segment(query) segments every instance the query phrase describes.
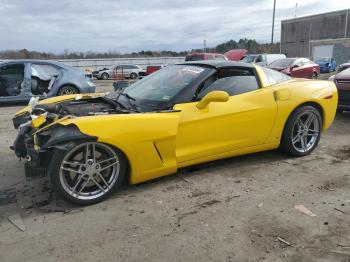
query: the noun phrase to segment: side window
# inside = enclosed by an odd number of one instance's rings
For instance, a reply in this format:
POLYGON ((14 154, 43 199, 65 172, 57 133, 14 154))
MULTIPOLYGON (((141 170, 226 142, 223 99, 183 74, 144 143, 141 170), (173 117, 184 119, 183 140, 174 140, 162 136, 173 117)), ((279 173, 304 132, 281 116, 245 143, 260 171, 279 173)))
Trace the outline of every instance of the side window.
POLYGON ((296 65, 300 67, 303 66, 303 62, 299 59, 297 60, 295 60, 293 64, 294 65, 296 65))
POLYGON ((262 67, 263 70, 266 76, 267 77, 270 84, 271 85, 277 84, 282 82, 287 81, 291 79, 290 77, 284 74, 268 68, 264 67, 262 67))
POLYGON ((1 67, 0 70, 0 96, 15 96, 20 94, 21 93, 22 83, 24 79, 24 64, 12 64, 10 65, 6 65, 1 67))
POLYGON ((218 60, 226 60, 223 55, 216 55, 215 59, 218 60))
POLYGON ((255 61, 256 63, 261 62, 263 62, 263 58, 262 55, 259 55, 256 59, 255 61))
POLYGON ((37 95, 48 93, 56 80, 60 73, 59 69, 54 66, 46 64, 32 64, 31 67, 31 90, 32 94, 37 95))
POLYGON ((217 77, 218 79, 206 87, 204 86, 197 96, 197 100, 202 98, 208 93, 212 91, 225 91, 231 96, 237 95, 252 91, 259 89, 259 85, 255 75, 252 69, 229 68, 231 69, 221 69, 218 73, 217 77))

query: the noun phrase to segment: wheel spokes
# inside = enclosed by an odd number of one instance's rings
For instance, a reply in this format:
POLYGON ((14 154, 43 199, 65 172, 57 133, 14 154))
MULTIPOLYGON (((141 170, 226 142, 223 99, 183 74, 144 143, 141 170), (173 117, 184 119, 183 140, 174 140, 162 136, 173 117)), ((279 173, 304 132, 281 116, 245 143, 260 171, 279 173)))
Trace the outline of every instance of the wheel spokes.
POLYGON ((311 112, 307 112, 302 114, 296 119, 293 130, 292 135, 292 143, 295 149, 299 151, 304 153, 311 149, 315 144, 320 133, 318 119, 315 113, 311 112))
POLYGON ((94 199, 100 197, 106 193, 112 188, 118 177, 119 173, 119 158, 113 149, 106 145, 96 142, 88 142, 80 145, 70 151, 63 160, 60 169, 60 178, 61 184, 66 192, 73 197, 80 199, 94 199))

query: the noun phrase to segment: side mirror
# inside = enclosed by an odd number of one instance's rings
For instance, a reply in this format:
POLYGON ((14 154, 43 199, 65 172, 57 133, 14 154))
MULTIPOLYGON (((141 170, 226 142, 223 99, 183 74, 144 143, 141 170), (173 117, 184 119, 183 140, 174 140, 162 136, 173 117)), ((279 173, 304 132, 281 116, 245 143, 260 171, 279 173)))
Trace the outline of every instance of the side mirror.
POLYGON ((115 91, 117 91, 125 88, 129 86, 129 81, 117 81, 119 82, 114 82, 113 85, 115 91))
POLYGON ((225 102, 229 100, 229 95, 227 92, 223 91, 212 91, 207 94, 200 100, 196 106, 199 109, 203 109, 207 107, 209 103, 214 102, 225 102))

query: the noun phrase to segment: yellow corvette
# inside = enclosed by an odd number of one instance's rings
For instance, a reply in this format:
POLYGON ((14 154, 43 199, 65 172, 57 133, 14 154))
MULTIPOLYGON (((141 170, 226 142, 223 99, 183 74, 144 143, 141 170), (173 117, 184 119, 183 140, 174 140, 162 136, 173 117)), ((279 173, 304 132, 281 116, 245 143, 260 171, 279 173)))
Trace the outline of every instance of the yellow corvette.
POLYGON ((26 175, 48 174, 53 188, 60 196, 72 202, 84 205, 96 203, 106 198, 127 179, 133 184, 174 173, 179 168, 214 160, 261 151, 279 148, 283 151, 294 156, 303 156, 312 152, 318 144, 321 133, 331 125, 336 113, 338 97, 336 87, 332 82, 301 79, 293 79, 285 75, 267 68, 236 62, 207 61, 186 63, 167 67, 124 89, 108 94, 70 95, 47 99, 40 102, 31 101, 29 106, 17 113, 13 120, 15 127, 19 129, 19 134, 14 143, 13 148, 17 156, 27 158, 25 166, 26 175))

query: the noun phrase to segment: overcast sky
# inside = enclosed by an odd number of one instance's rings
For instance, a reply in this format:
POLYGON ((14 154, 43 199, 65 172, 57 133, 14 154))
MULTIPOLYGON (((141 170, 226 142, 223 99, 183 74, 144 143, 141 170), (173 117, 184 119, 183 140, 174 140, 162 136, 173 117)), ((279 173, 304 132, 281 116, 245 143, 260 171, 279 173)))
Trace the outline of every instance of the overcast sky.
MULTIPOLYGON (((30 50, 45 51, 59 53, 66 49, 73 51, 118 51, 122 53, 144 50, 172 50, 176 51, 187 50, 194 48, 203 48, 203 39, 207 39, 207 46, 213 46, 231 39, 250 38, 263 42, 270 41, 271 31, 273 0, 168 0, 83 0, 0 0, 0 50, 26 48, 30 50)), ((350 0, 277 0, 275 38, 278 42, 280 35, 280 21, 289 18, 293 18, 295 14, 295 4, 298 3, 297 16, 302 16, 343 9, 350 8, 350 0)))

